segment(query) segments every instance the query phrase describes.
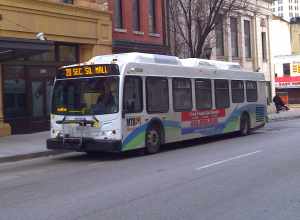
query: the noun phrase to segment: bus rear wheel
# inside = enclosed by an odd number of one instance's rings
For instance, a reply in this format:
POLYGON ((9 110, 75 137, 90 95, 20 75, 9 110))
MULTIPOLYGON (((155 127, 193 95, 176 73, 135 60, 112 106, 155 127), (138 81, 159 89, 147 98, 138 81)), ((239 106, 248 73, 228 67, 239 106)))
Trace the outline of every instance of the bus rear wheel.
POLYGON ((145 148, 147 154, 153 154, 157 153, 160 149, 161 141, 160 129, 159 129, 156 127, 151 127, 147 130, 146 134, 145 143, 146 147, 145 148))
POLYGON ((249 134, 250 132, 250 123, 249 116, 247 114, 243 114, 240 121, 240 134, 241 136, 245 136, 249 134))

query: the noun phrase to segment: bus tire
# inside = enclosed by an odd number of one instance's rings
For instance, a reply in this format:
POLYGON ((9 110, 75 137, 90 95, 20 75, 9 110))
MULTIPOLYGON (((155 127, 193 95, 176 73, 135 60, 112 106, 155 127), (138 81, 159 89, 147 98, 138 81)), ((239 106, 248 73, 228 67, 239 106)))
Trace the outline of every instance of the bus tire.
POLYGON ((147 154, 153 154, 157 153, 160 149, 160 147, 162 142, 161 137, 161 133, 159 127, 160 126, 153 126, 153 125, 149 127, 146 132, 145 143, 145 150, 147 154))
POLYGON ((248 114, 244 113, 241 117, 240 122, 240 134, 241 136, 245 136, 249 134, 250 132, 250 120, 248 114))

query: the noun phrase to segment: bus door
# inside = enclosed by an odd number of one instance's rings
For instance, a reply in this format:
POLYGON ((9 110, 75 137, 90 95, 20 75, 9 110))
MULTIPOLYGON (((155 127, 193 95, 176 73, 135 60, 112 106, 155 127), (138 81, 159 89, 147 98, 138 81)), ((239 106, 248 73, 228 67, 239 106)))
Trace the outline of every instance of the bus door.
POLYGON ((122 121, 123 139, 124 143, 123 150, 128 150, 143 147, 144 143, 144 139, 139 137, 143 134, 140 132, 139 134, 138 129, 142 126, 143 106, 143 81, 141 77, 137 76, 126 76, 125 78, 123 94, 123 104, 122 121))

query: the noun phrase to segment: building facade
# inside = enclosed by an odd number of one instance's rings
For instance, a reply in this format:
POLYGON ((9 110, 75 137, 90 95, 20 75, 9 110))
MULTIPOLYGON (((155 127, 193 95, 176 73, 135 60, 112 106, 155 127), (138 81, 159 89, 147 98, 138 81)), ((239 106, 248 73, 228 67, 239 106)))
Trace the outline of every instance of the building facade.
POLYGON ((285 102, 288 104, 300 104, 300 55, 282 55, 280 56, 276 56, 273 58, 274 66, 275 83, 276 91, 277 94, 284 98, 285 102))
POLYGON ((300 27, 298 24, 297 19, 293 19, 289 22, 282 18, 277 16, 273 16, 271 32, 272 39, 271 44, 272 48, 272 56, 273 74, 275 78, 275 84, 276 94, 282 97, 287 104, 300 104, 300 56, 299 54, 300 50, 299 37, 300 31, 300 27))
POLYGON ((270 28, 272 20, 271 4, 270 1, 259 1, 249 1, 249 11, 236 15, 229 16, 223 19, 222 33, 221 35, 217 33, 218 30, 215 31, 216 38, 215 42, 222 42, 221 44, 215 43, 212 52, 212 59, 231 61, 240 63, 243 68, 250 71, 259 71, 264 73, 266 80, 271 82, 274 81, 271 72, 271 57, 270 34, 270 28))
POLYGON ((290 22, 287 21, 280 17, 276 16, 272 16, 271 31, 271 39, 272 57, 280 56, 285 55, 291 55, 292 53, 291 38, 291 27, 290 22))
POLYGON ((0 136, 19 133, 26 133, 48 129, 49 123, 50 107, 50 90, 57 68, 63 65, 85 61, 94 55, 109 54, 112 52, 112 32, 111 15, 108 11, 107 6, 104 1, 96 0, 25 0, 21 1, 17 0, 0 0, 0 136))
POLYGON ((273 14, 282 18, 286 20, 286 21, 290 21, 291 18, 300 16, 300 1, 298 0, 277 0, 272 2, 272 10, 273 14))
POLYGON ((291 20, 290 24, 290 28, 291 42, 292 54, 300 54, 300 16, 299 18, 295 18, 291 20))
POLYGON ((144 1, 136 0, 108 0, 108 6, 113 15, 113 31, 112 35, 113 39, 113 53, 136 52, 144 52, 149 53, 164 54, 168 53, 168 48, 166 47, 165 28, 165 4, 166 0, 142 0, 144 1))

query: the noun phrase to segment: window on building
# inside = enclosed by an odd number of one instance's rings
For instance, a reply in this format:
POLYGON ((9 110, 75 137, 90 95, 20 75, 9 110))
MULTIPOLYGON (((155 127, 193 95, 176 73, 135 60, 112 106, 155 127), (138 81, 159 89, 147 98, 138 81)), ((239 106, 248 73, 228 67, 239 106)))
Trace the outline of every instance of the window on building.
POLYGON ((258 97, 257 86, 257 82, 253 81, 246 81, 246 89, 247 101, 250 102, 256 102, 258 97))
POLYGON ((215 104, 217 109, 220 108, 227 108, 230 106, 229 91, 229 85, 228 80, 214 80, 215 90, 215 104))
POLYGON ((165 113, 169 111, 169 97, 168 86, 168 82, 167 78, 159 77, 147 77, 146 82, 146 87, 147 93, 146 97, 147 105, 147 111, 150 113, 165 113))
POLYGON ((223 21, 220 17, 218 20, 217 18, 217 22, 215 27, 216 39, 216 55, 219 56, 224 56, 224 36, 223 21))
POLYGON ((232 57, 237 57, 239 56, 238 52, 239 54, 238 47, 238 27, 237 18, 235 18, 231 17, 230 20, 231 37, 231 43, 232 57))
POLYGON ((283 66, 283 72, 285 76, 290 76, 290 63, 284 63, 283 66))
POLYGON ((261 34, 262 46, 262 55, 263 61, 267 61, 267 51, 266 36, 266 32, 262 32, 261 34))
POLYGON ((65 44, 67 45, 58 45, 58 60, 61 62, 67 62, 74 63, 78 61, 79 54, 78 49, 78 45, 69 45, 65 44))
POLYGON ((75 2, 72 0, 61 0, 63 3, 72 4, 75 2))
POLYGON ((126 76, 125 80, 124 89, 124 93, 123 108, 124 112, 129 113, 135 113, 142 112, 143 108, 143 93, 142 80, 140 77, 134 76, 126 76))
POLYGON ((207 79, 198 79, 196 80, 195 81, 195 89, 196 103, 196 107, 198 110, 205 109, 211 109, 212 107, 212 97, 211 84, 211 80, 207 79))
POLYGON ((148 21, 149 25, 149 32, 151 33, 155 33, 157 32, 156 27, 156 15, 155 17, 156 13, 155 14, 156 10, 156 7, 155 0, 150 0, 148 1, 149 5, 149 12, 148 16, 149 22, 148 21))
POLYGON ((122 4, 122 0, 114 0, 114 26, 115 28, 122 29, 123 27, 123 21, 122 4))
POLYGON ((187 111, 191 111, 192 109, 192 99, 191 80, 189 79, 175 78, 172 80, 173 94, 173 102, 174 110, 177 112, 187 111))
POLYGON ((232 103, 243 103, 244 101, 244 82, 240 80, 235 80, 231 81, 232 100, 232 103))
POLYGON ((251 38, 250 25, 250 21, 248 20, 244 20, 244 32, 245 48, 245 54, 246 58, 251 58, 252 54, 251 56, 251 38))
POLYGON ((133 0, 133 4, 132 7, 133 7, 132 11, 133 17, 132 15, 132 20, 133 30, 136 31, 140 31, 140 0, 133 0))

